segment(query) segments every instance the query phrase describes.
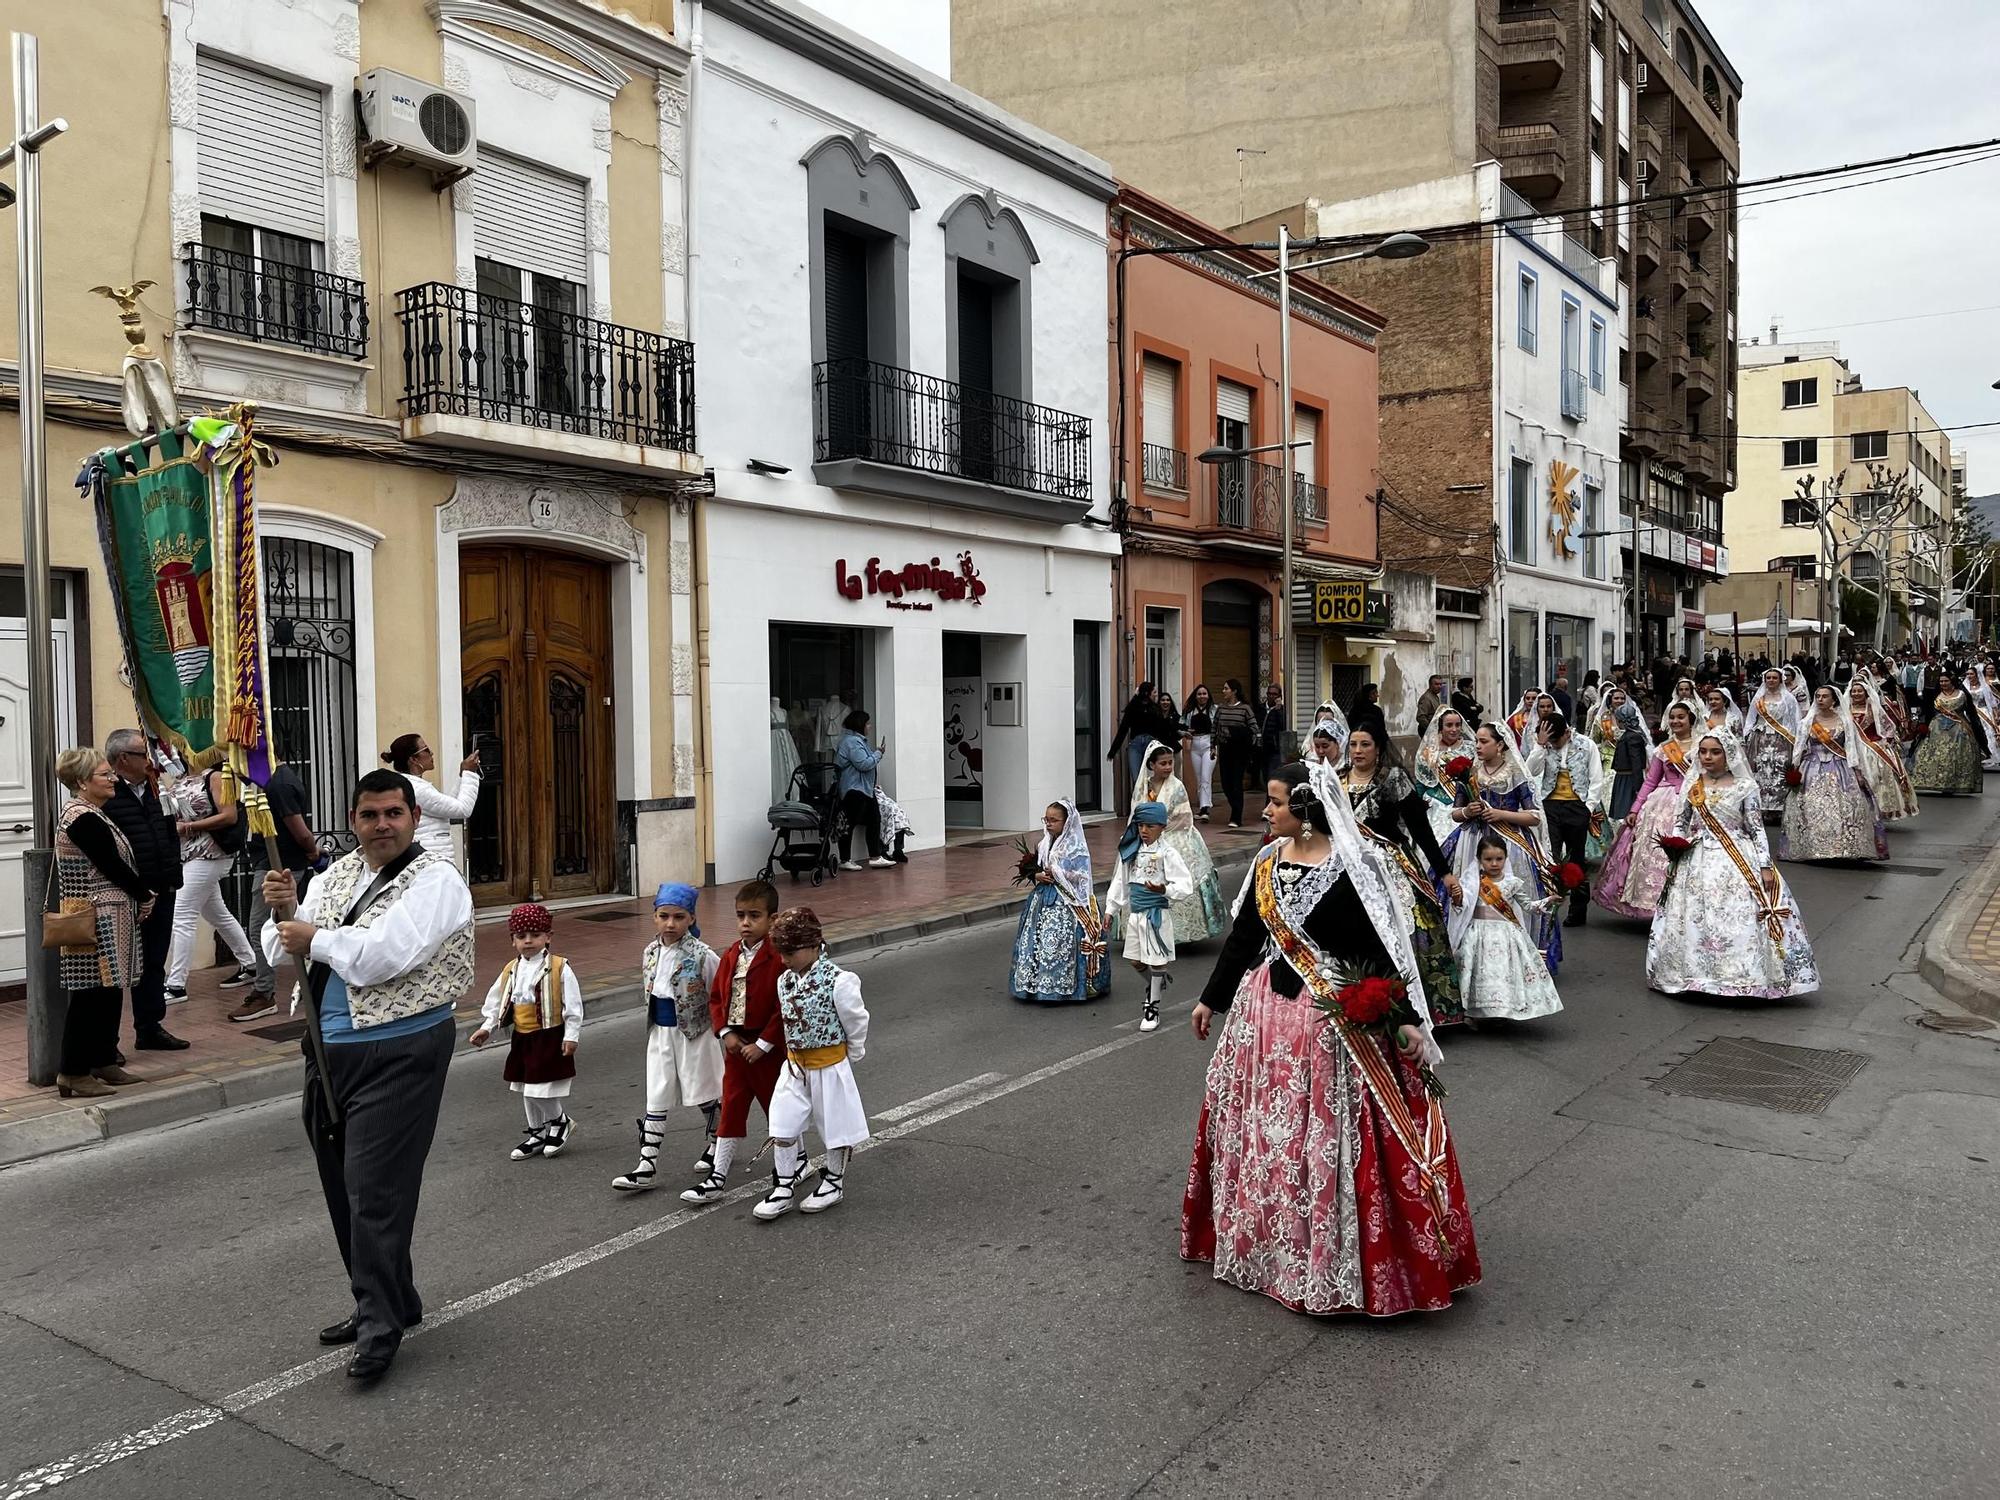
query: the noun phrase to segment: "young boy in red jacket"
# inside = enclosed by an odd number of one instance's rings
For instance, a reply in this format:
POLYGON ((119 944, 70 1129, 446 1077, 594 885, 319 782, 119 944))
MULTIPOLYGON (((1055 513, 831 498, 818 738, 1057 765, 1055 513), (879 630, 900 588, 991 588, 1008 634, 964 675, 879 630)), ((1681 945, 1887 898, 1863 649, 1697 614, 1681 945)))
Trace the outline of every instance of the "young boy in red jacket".
POLYGON ((760 880, 745 884, 734 897, 739 941, 722 954, 710 992, 710 1014, 725 1053, 722 1092, 712 1167, 705 1177, 680 1195, 690 1204, 706 1204, 722 1196, 737 1150, 747 1133, 749 1105, 753 1097, 767 1114, 786 1056, 782 1016, 778 1006, 777 981, 785 966, 767 940, 779 897, 773 885, 760 880))

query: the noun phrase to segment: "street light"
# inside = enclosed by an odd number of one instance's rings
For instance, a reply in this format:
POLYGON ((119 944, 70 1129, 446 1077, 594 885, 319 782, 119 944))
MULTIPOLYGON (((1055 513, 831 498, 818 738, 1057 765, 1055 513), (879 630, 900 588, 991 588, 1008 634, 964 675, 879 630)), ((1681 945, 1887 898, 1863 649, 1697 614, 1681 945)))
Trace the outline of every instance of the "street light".
MULTIPOLYGON (((1426 253, 1432 246, 1421 235, 1405 232, 1390 235, 1372 247, 1294 266, 1290 262, 1291 242, 1287 226, 1279 224, 1276 268, 1250 275, 1253 282, 1276 276, 1279 290, 1280 332, 1280 405, 1286 441, 1243 448, 1212 447, 1199 454, 1199 462, 1212 465, 1233 462, 1258 453, 1282 451, 1284 455, 1281 489, 1281 600, 1275 623, 1280 680, 1288 680, 1297 668, 1291 652, 1291 624, 1295 517, 1293 452, 1303 443, 1289 438, 1293 427, 1291 359, 1291 277, 1294 271, 1303 271, 1372 258, 1396 261, 1413 259, 1426 253)), ((1305 243, 1316 245, 1324 242, 1316 238, 1305 243)))

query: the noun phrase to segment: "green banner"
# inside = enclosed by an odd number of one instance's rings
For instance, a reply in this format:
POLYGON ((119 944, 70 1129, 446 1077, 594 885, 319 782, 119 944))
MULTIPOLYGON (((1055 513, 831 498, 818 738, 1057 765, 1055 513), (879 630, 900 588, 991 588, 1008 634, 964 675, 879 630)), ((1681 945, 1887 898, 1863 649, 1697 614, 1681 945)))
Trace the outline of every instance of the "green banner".
POLYGON ((146 442, 101 452, 89 469, 100 540, 137 705, 149 731, 184 756, 206 752, 214 743, 215 683, 211 628, 213 616, 210 479, 196 460, 199 444, 168 432, 156 438, 152 452, 146 442))

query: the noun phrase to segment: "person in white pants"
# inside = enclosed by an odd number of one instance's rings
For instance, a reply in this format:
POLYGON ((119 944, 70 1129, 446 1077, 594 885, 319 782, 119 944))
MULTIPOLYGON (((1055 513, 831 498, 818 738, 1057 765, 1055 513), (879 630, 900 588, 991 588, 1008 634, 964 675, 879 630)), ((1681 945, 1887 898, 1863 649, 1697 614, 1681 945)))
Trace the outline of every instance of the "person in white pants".
POLYGON ((1198 684, 1189 699, 1186 715, 1190 774, 1188 788, 1201 822, 1207 822, 1214 798, 1215 745, 1213 729, 1213 700, 1206 684, 1198 684))
POLYGON ((205 919, 221 937, 237 961, 238 969, 223 981, 224 989, 248 983, 255 977, 255 953, 244 931, 223 900, 219 885, 235 858, 217 842, 216 833, 238 824, 238 804, 234 801, 218 809, 215 784, 218 772, 211 770, 204 774, 186 776, 173 788, 181 846, 183 885, 176 903, 164 994, 168 1004, 184 1002, 198 922, 205 919))

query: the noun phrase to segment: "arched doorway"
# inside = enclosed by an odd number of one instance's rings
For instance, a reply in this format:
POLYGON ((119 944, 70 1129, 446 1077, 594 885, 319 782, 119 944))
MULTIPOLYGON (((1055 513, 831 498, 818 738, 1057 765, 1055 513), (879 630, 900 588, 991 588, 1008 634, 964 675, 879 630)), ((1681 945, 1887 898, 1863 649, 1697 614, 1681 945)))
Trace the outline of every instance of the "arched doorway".
POLYGON ((467 876, 477 906, 603 894, 614 887, 610 578, 604 565, 570 555, 515 545, 463 547, 459 552, 461 673, 464 699, 464 746, 482 753, 482 796, 466 827, 467 876))

